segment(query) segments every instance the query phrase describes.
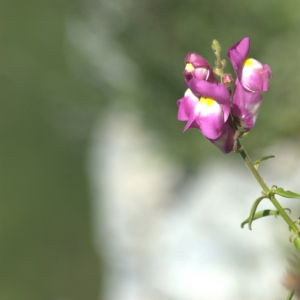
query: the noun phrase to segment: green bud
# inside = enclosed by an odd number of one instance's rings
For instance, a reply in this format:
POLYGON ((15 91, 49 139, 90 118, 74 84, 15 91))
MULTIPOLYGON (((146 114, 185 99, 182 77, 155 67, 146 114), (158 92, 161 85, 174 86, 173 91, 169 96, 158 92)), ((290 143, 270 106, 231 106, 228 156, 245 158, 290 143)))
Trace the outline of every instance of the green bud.
POLYGON ((217 52, 218 53, 222 52, 221 51, 221 46, 218 41, 214 39, 212 42, 212 47, 213 51, 217 52))

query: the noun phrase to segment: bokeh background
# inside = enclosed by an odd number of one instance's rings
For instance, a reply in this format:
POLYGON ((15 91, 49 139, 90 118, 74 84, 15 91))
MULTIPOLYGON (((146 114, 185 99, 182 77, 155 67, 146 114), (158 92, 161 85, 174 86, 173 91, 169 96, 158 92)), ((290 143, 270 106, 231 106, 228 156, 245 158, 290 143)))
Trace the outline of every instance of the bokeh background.
MULTIPOLYGON (((267 146, 283 138, 299 142, 300 83, 300 3, 292 0, 215 1, 191 0, 81 0, 71 1, 3 0, 2 4, 1 49, 1 174, 1 242, 0 253, 1 265, 0 298, 4 300, 73 299, 95 300, 99 298, 104 271, 102 257, 97 255, 92 237, 91 207, 88 178, 86 169, 87 149, 93 127, 114 108, 140 112, 143 125, 159 142, 160 151, 166 154, 169 160, 180 164, 185 171, 186 176, 193 174, 193 170, 209 157, 227 158, 195 130, 182 134, 183 124, 176 120, 177 111, 176 100, 182 97, 185 87, 182 76, 185 54, 190 51, 199 52, 213 64, 214 57, 210 47, 212 39, 218 39, 222 46, 224 55, 229 47, 245 36, 251 36, 251 56, 271 66, 273 73, 270 93, 266 93, 256 126, 244 142, 250 152, 267 146)), ((233 71, 228 64, 227 72, 233 71)))

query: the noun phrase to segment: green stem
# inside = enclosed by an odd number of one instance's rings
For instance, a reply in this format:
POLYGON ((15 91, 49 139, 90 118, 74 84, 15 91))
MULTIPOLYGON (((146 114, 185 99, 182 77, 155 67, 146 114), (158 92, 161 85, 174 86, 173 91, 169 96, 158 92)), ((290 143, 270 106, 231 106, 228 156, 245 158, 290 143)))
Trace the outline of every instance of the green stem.
MULTIPOLYGON (((258 172, 253 163, 241 144, 239 140, 237 140, 237 144, 239 151, 240 154, 248 168, 262 188, 266 195, 270 194, 270 190, 267 185, 264 181, 261 176, 258 172)), ((280 214, 289 226, 294 232, 298 232, 299 229, 286 213, 282 207, 274 196, 275 195, 271 195, 270 200, 280 214)), ((293 298, 294 292, 295 291, 290 291, 287 296, 286 300, 290 300, 293 298)), ((297 246, 294 241, 295 246, 298 252, 300 252, 300 250, 297 246)))
MULTIPOLYGON (((266 195, 270 192, 270 190, 255 167, 254 167, 253 163, 241 144, 239 140, 237 140, 237 144, 239 151, 240 154, 248 168, 262 188, 266 195)), ((289 226, 294 232, 298 232, 299 229, 287 214, 274 196, 270 196, 270 200, 276 208, 282 217, 289 226)))
POLYGON ((290 291, 287 296, 286 300, 291 300, 294 294, 294 291, 290 291))

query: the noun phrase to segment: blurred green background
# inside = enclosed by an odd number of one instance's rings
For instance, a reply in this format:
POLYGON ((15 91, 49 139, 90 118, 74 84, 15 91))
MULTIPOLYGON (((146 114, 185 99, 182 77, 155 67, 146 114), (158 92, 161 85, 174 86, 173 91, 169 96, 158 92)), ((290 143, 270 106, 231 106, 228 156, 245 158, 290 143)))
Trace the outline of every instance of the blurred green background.
MULTIPOLYGON (((250 151, 261 148, 281 138, 299 139, 300 119, 300 73, 300 2, 274 0, 232 1, 174 0, 81 0, 71 1, 3 0, 2 4, 1 73, 1 122, 1 183, 1 269, 0 300, 80 299, 97 300, 103 274, 101 259, 96 254, 92 241, 88 184, 85 168, 86 149, 94 122, 106 113, 108 107, 115 106, 137 109, 143 114, 145 125, 160 138, 163 151, 169 154, 170 159, 182 163, 188 172, 210 155, 222 155, 220 151, 206 141, 195 129, 182 134, 184 124, 176 119, 177 111, 176 100, 182 97, 185 87, 182 76, 185 54, 190 51, 198 52, 213 64, 214 57, 210 47, 212 39, 218 39, 222 46, 224 59, 229 47, 245 36, 251 36, 250 56, 270 65, 273 72, 270 92, 264 95, 264 101, 256 126, 244 142, 250 151)), ((226 72, 233 71, 229 65, 226 72)))

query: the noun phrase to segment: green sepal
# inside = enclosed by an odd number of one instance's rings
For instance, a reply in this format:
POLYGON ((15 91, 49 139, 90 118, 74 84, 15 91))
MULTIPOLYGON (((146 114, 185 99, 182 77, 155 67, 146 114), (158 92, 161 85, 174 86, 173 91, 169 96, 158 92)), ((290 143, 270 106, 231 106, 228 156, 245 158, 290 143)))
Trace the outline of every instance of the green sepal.
POLYGON ((289 198, 293 198, 300 199, 300 194, 295 193, 288 190, 286 191, 282 188, 277 188, 274 192, 274 193, 283 197, 289 198))
MULTIPOLYGON (((268 216, 274 215, 276 217, 281 214, 276 210, 263 210, 254 214, 254 215, 251 222, 257 219, 268 216)), ((244 225, 248 223, 249 223, 250 218, 249 216, 246 220, 241 223, 241 224, 242 229, 244 225)), ((291 212, 292 211, 288 208, 284 208, 284 210, 288 210, 290 214, 291 212)), ((252 229, 250 228, 249 228, 250 230, 252 229)), ((300 244, 299 245, 300 247, 300 244)))
POLYGON ((239 138, 242 138, 246 136, 249 132, 250 131, 241 131, 239 134, 239 138))
POLYGON ((253 164, 256 170, 257 170, 260 162, 267 160, 271 158, 275 158, 275 156, 273 155, 268 155, 270 156, 266 156, 256 159, 253 163, 253 164))

